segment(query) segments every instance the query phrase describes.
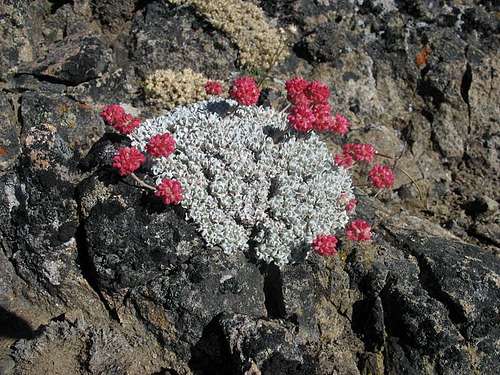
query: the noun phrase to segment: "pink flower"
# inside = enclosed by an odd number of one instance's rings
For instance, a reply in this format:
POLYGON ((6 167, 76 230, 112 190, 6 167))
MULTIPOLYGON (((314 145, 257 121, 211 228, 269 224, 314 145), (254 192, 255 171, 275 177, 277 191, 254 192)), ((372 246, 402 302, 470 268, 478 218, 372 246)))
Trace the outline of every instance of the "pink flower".
POLYGON ((349 200, 347 204, 346 205, 346 211, 349 213, 353 212, 355 209, 357 205, 357 200, 353 198, 354 199, 349 200))
POLYGON ((308 81, 301 77, 296 77, 286 81, 285 85, 287 93, 287 98, 291 103, 295 105, 300 104, 308 104, 309 100, 308 101, 306 94, 305 96, 305 91, 309 84, 308 81))
POLYGON ((216 81, 210 81, 209 79, 205 85, 205 90, 208 95, 219 95, 221 94, 223 89, 221 83, 220 83, 216 81))
POLYGON ((145 157, 137 148, 133 147, 120 147, 117 152, 113 158, 113 162, 112 166, 118 169, 121 176, 125 176, 129 175, 138 169, 145 161, 145 157))
POLYGON ((175 151, 175 140, 170 133, 165 133, 163 134, 158 134, 152 137, 146 146, 146 150, 151 156, 158 157, 167 157, 175 151))
POLYGON ((125 113, 119 118, 116 118, 115 121, 111 126, 120 133, 126 135, 132 133, 136 128, 140 126, 141 122, 140 118, 136 118, 129 114, 125 113))
POLYGON ((376 164, 370 171, 368 175, 371 182, 373 186, 380 189, 385 188, 391 188, 394 183, 395 177, 394 172, 388 166, 380 164, 376 164))
POLYGON ((343 147, 343 153, 348 154, 352 156, 354 160, 359 161, 364 161, 368 163, 372 162, 374 158, 375 154, 375 148, 370 144, 345 144, 343 147))
POLYGON ((364 161, 368 163, 372 162, 375 156, 376 151, 373 145, 369 144, 360 144, 356 146, 356 149, 355 160, 360 161, 364 161))
POLYGON ((131 115, 126 113, 124 109, 119 105, 113 104, 105 107, 100 115, 108 125, 112 126, 116 130, 122 134, 129 134, 139 126, 140 126, 141 120, 137 118, 135 118, 131 115))
POLYGON ((355 153, 356 153, 355 148, 355 144, 349 143, 343 145, 342 150, 344 154, 347 154, 354 157, 355 153))
POLYGON ((338 241, 336 237, 332 235, 318 235, 312 243, 312 247, 316 253, 322 256, 329 256, 336 255, 337 251, 336 246, 338 241))
POLYGON ((313 126, 315 119, 314 113, 312 111, 307 105, 295 105, 292 109, 289 115, 288 114, 288 119, 292 126, 296 131, 305 133, 313 129, 313 126))
POLYGON ((352 222, 347 226, 346 231, 347 239, 355 241, 367 241, 371 239, 371 226, 365 221, 361 219, 357 219, 352 222))
POLYGON ((170 179, 163 179, 161 183, 156 187, 155 196, 161 198, 164 204, 167 205, 173 204, 175 205, 180 203, 183 199, 181 183, 176 180, 170 179))
POLYGON ((330 106, 327 102, 326 104, 320 104, 312 106, 312 110, 315 116, 315 120, 313 124, 313 129, 320 132, 325 131, 331 130, 333 126, 334 120, 331 115, 331 110, 330 106))
POLYGON ((350 124, 348 119, 343 116, 339 114, 335 115, 335 120, 332 129, 332 131, 336 133, 341 135, 345 135, 349 130, 350 124))
POLYGON ((351 155, 350 154, 342 153, 343 154, 339 154, 335 155, 334 160, 335 164, 344 168, 351 168, 354 163, 354 161, 351 155))
POLYGON ((235 79, 233 82, 229 93, 231 98, 238 102, 239 104, 247 106, 256 104, 258 100, 260 95, 260 91, 254 79, 247 76, 246 76, 235 79))
POLYGON ((329 87, 325 84, 318 81, 314 81, 309 83, 309 84, 305 90, 305 92, 309 100, 314 104, 324 104, 328 103, 328 99, 330 95, 330 91, 329 87))
POLYGON ((117 119, 119 119, 125 114, 125 110, 120 105, 116 104, 112 104, 107 106, 101 111, 100 115, 104 120, 107 124, 112 126, 116 123, 117 119))

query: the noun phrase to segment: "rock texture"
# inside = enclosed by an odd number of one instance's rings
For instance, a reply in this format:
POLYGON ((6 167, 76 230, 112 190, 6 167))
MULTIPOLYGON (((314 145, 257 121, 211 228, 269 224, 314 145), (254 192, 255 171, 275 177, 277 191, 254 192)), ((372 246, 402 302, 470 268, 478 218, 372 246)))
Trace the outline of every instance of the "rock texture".
POLYGON ((271 72, 275 80, 268 81, 268 101, 279 100, 280 81, 297 74, 331 83, 335 108, 351 118, 356 128, 349 134, 349 141, 369 141, 418 181, 418 190, 403 171, 398 173, 394 192, 362 200, 357 213, 374 224, 375 238, 372 244, 357 246, 345 244, 343 256, 329 259, 312 256, 299 264, 280 269, 256 263, 242 256, 229 257, 207 248, 181 209, 165 208, 148 193, 119 177, 109 166, 115 148, 128 141, 107 131, 97 113, 105 103, 120 102, 137 115, 148 117, 155 111, 145 103, 141 82, 156 69, 192 68, 210 77, 227 80, 238 73, 238 48, 190 7, 175 7, 164 1, 5 1, 0 8, 0 241, 0 374, 424 374, 499 374, 500 308, 499 118, 499 9, 493 1, 465 0, 455 2, 371 0, 360 1, 254 0, 290 35, 290 58, 271 72))

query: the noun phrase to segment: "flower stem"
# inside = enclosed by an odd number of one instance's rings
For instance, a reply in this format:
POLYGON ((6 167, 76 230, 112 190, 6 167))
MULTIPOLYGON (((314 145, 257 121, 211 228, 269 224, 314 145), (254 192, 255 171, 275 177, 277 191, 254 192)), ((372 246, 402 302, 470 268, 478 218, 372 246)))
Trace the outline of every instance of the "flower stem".
POLYGON ((284 42, 276 51, 271 60, 269 68, 265 71, 264 75, 261 77, 257 83, 257 86, 262 90, 262 86, 265 81, 270 75, 271 70, 274 68, 279 57, 283 51, 286 47, 286 43, 284 42))
POLYGON ((131 173, 130 175, 141 187, 154 191, 156 191, 156 188, 146 183, 136 176, 135 173, 131 173))
POLYGON ((394 157, 379 153, 380 152, 376 152, 376 156, 378 156, 390 159, 394 159, 394 157))
POLYGON ((226 112, 225 117, 227 117, 231 116, 236 113, 236 112, 239 108, 239 104, 237 104, 233 107, 232 107, 226 112))
POLYGON ((408 177, 413 185, 415 185, 416 188, 419 194, 419 197, 423 205, 425 205, 424 207, 425 209, 426 207, 425 203, 426 203, 423 198, 423 195, 421 190, 419 186, 413 177, 401 167, 397 167, 400 171, 408 177))
POLYGON ((280 114, 283 114, 289 107, 290 109, 291 104, 289 103, 287 103, 285 107, 280 111, 280 114))

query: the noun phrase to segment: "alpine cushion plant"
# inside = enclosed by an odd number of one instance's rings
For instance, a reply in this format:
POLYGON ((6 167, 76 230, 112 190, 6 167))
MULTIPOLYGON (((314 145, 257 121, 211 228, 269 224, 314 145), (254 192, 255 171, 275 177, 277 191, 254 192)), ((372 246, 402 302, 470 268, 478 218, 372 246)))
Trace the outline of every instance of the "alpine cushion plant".
POLYGON ((163 116, 145 121, 130 137, 134 146, 141 150, 145 150, 150 139, 158 134, 170 133, 176 139, 177 151, 168 157, 153 160, 152 173, 159 187, 165 179, 176 180, 181 184, 183 200, 179 204, 186 209, 187 215, 198 227, 209 247, 221 247, 226 254, 250 250, 249 243, 255 244, 252 249, 258 259, 281 266, 293 261, 292 252, 306 253, 314 239, 320 234, 331 235, 342 232, 349 219, 344 202, 339 199, 342 193, 349 199, 354 198, 350 175, 346 169, 336 167, 326 145, 314 133, 305 138, 299 136, 290 128, 285 115, 272 109, 253 106, 237 106, 235 111, 228 114, 227 109, 236 105, 235 101, 215 98, 183 107, 179 107, 163 116), (287 132, 288 136, 275 144, 271 132, 287 132))
MULTIPOLYGON (((326 145, 317 133, 330 132, 343 136, 350 128, 349 120, 338 114, 333 118, 329 102, 330 90, 325 84, 297 77, 286 82, 287 98, 292 106, 288 115, 282 111, 256 106, 261 91, 252 77, 240 77, 233 81, 228 95, 235 100, 214 96, 207 100, 176 108, 162 116, 145 121, 128 135, 133 147, 121 147, 113 159, 113 165, 122 176, 131 176, 142 187, 150 189, 165 205, 181 205, 186 211, 186 217, 195 223, 209 247, 219 247, 227 254, 249 250, 257 259, 280 266, 296 261, 311 250, 322 256, 337 255, 338 235, 343 232, 348 240, 367 241, 371 239, 371 226, 361 218, 348 223, 358 204, 353 192, 352 179, 349 169, 357 163, 372 163, 377 153, 371 144, 345 144, 341 154, 332 157, 326 145), (146 160, 144 153, 150 156, 152 165, 149 175, 155 182, 155 187, 138 178, 134 173, 146 160)), ((376 188, 391 187, 395 176, 387 166, 375 165, 369 173, 369 179, 376 188)), ((120 106, 108 106, 101 116, 112 126, 127 115, 120 106)), ((206 87, 207 94, 220 95, 221 84, 208 80, 206 87)))

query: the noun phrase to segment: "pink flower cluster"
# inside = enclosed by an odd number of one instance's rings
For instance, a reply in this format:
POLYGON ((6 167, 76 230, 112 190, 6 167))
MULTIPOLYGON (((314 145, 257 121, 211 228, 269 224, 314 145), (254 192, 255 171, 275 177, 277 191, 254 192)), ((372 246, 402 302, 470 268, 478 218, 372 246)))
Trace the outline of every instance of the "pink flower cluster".
POLYGON ((372 162, 375 156, 376 152, 375 148, 370 144, 351 144, 345 144, 343 147, 342 153, 335 156, 335 163, 345 168, 351 167, 356 161, 360 161, 368 163, 372 162))
POLYGON ((122 176, 126 176, 131 174, 137 170, 143 164, 146 159, 144 155, 135 147, 120 147, 117 152, 113 158, 113 162, 112 166, 120 171, 118 173, 122 176))
MULTIPOLYGON (((127 176, 135 172, 145 162, 146 158, 136 147, 120 147, 114 157, 112 166, 118 170, 121 176, 127 176)), ((179 204, 183 198, 181 185, 178 181, 169 179, 163 179, 161 183, 156 186, 155 195, 161 198, 164 204, 168 205, 173 204, 179 204)), ((146 148, 150 155, 157 157, 170 155, 175 150, 175 141, 170 134, 166 133, 165 134, 157 135, 151 138, 146 148)))
POLYGON ((332 235, 318 235, 312 243, 312 247, 316 253, 322 256, 329 256, 336 255, 337 251, 336 247, 338 241, 336 237, 332 235))
POLYGON ((358 241, 367 241, 371 240, 371 227, 368 222, 361 219, 356 219, 349 224, 346 229, 346 235, 349 240, 358 241))
MULTIPOLYGON (((129 134, 140 125, 140 120, 126 113, 122 107, 113 103, 104 108, 100 115, 106 123, 114 128, 122 134, 129 134)), ((146 156, 135 147, 120 147, 114 156, 112 162, 112 166, 117 169, 121 176, 127 176, 132 174, 139 169, 146 160, 146 156)), ((146 146, 147 153, 153 157, 167 157, 175 151, 175 140, 170 133, 165 133, 156 135, 151 138, 146 146)), ((181 202, 183 197, 181 184, 177 181, 168 179, 164 179, 156 188, 155 195, 161 198, 165 204, 177 204, 181 202)))
POLYGON ((344 136, 348 131, 350 126, 349 122, 343 115, 337 114, 334 118, 331 113, 331 108, 328 102, 330 95, 330 90, 327 85, 318 81, 314 81, 310 82, 301 77, 296 77, 287 81, 285 85, 287 92, 287 98, 292 105, 288 119, 294 129, 299 132, 305 133, 314 130, 320 132, 325 132, 330 131, 344 136))
MULTIPOLYGON (((364 220, 360 219, 356 219, 349 224, 346 228, 346 236, 349 240, 354 241, 370 241, 372 237, 371 227, 369 223, 364 220)), ((331 256, 337 254, 337 247, 338 240, 335 236, 331 235, 318 235, 314 240, 311 245, 314 251, 318 254, 322 256, 331 256)))
POLYGON ((395 177, 394 173, 391 168, 385 165, 381 164, 376 164, 370 171, 368 175, 371 182, 374 187, 381 189, 386 188, 388 189, 392 187, 394 183, 395 177))
POLYGON ((221 94, 223 90, 222 85, 220 82, 214 81, 209 80, 205 85, 205 90, 208 95, 215 95, 217 96, 221 94))
POLYGON ((175 151, 175 140, 170 133, 165 133, 163 134, 158 134, 152 137, 146 146, 146 150, 151 156, 156 157, 167 157, 175 151))
POLYGON ((106 106, 100 114, 106 123, 111 126, 120 133, 125 135, 129 134, 135 130, 141 124, 141 120, 132 116, 131 114, 126 113, 124 109, 120 105, 114 104, 106 106))
POLYGON ((238 78, 234 80, 229 91, 230 97, 242 105, 248 106, 253 105, 257 103, 260 96, 260 90, 257 84, 253 78, 247 76, 243 76, 238 78))
POLYGON ((155 196, 160 197, 165 205, 172 205, 170 204, 177 205, 182 201, 183 197, 181 184, 177 180, 169 179, 163 179, 161 183, 157 187, 155 192, 155 196))
MULTIPOLYGON (((376 152, 374 146, 370 144, 355 144, 351 143, 349 144, 345 144, 341 153, 334 156, 334 160, 337 165, 345 168, 349 168, 353 166, 355 162, 364 162, 369 163, 373 162, 376 152)), ((393 186, 395 178, 394 173, 388 165, 376 164, 370 171, 368 175, 370 181, 373 186, 380 189, 385 188, 390 188, 393 186)))

